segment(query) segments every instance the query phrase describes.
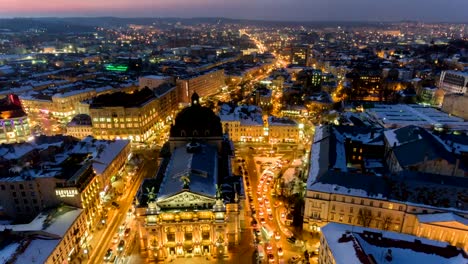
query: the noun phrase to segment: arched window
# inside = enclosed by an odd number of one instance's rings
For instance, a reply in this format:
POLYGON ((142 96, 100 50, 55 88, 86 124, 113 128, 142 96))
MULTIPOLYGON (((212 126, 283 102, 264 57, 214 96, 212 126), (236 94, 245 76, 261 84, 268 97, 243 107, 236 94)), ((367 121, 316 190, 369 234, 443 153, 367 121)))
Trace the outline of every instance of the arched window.
POLYGON ((210 135, 210 131, 209 130, 205 130, 205 134, 204 132, 205 136, 209 136, 210 135))
POLYGON ((181 137, 185 137, 186 135, 186 134, 185 130, 181 130, 181 137))
POLYGON ((197 130, 194 130, 193 132, 193 136, 198 136, 198 134, 197 130))

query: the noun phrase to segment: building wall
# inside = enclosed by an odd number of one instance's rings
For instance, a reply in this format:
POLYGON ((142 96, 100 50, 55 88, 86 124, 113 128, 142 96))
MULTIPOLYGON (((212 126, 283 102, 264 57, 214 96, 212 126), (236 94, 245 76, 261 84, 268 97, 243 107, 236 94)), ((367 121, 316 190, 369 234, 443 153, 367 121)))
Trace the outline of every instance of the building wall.
POLYGON ((221 88, 225 86, 225 81, 224 70, 215 70, 202 74, 198 76, 184 79, 180 79, 176 81, 178 98, 178 102, 185 103, 190 103, 190 96, 195 92, 201 97, 209 96, 221 91, 221 88))
POLYGON ((98 139, 106 139, 110 140, 117 139, 129 139, 133 141, 140 142, 147 140, 154 131, 154 127, 159 118, 159 113, 157 110, 158 103, 156 97, 140 107, 127 108, 121 107, 113 107, 91 108, 90 111, 90 115, 92 119, 93 131, 93 135, 98 139))
POLYGON ((211 255, 226 254, 228 245, 237 245, 240 241, 239 211, 236 204, 226 204, 226 212, 221 212, 221 216, 211 210, 206 210, 175 212, 164 212, 156 213, 148 208, 141 208, 137 210, 138 219, 140 223, 139 230, 143 231, 143 237, 146 247, 153 252, 154 257, 161 260, 173 255, 181 257, 187 257, 193 255, 204 255, 209 252, 211 255))
POLYGON ((88 136, 92 136, 93 134, 93 130, 92 126, 83 126, 77 125, 79 126, 71 126, 67 127, 67 129, 66 134, 74 137, 80 139, 82 139, 88 136))
POLYGON ((12 143, 16 142, 27 141, 31 134, 29 120, 27 116, 18 117, 5 119, 0 119, 0 144, 5 143, 12 143))
POLYGON ((468 120, 468 108, 466 107, 468 104, 468 95, 464 95, 464 96, 452 94, 448 94, 444 96, 444 97, 442 105, 442 111, 462 118, 466 120, 468 120))
POLYGON ((3 213, 12 218, 22 218, 22 220, 32 219, 45 208, 58 205, 58 200, 56 199, 54 190, 57 181, 55 178, 49 177, 26 179, 18 176, 16 179, 6 178, 0 178, 0 204, 3 209, 3 213))
POLYGON ((295 125, 288 126, 284 125, 271 125, 270 123, 268 132, 269 134, 269 142, 272 143, 295 143, 299 142, 299 129, 297 124, 295 125))
POLYGON ((86 221, 85 214, 83 211, 75 220, 63 236, 60 242, 49 256, 45 262, 47 264, 53 264, 68 263, 70 262, 68 258, 70 253, 81 253, 87 246, 88 235, 89 237, 88 231, 86 227, 86 221))
MULTIPOLYGON (((389 201, 382 199, 366 197, 359 197, 341 194, 333 194, 307 190, 305 201, 304 218, 303 229, 312 232, 320 232, 321 228, 330 222, 335 222, 359 226, 363 226, 385 230, 417 235, 420 230, 422 225, 417 222, 417 215, 445 212, 449 212, 450 208, 437 208, 421 205, 409 205, 402 202, 389 201)), ((444 240, 455 246, 463 242, 466 244, 467 236, 459 235, 459 236, 444 240)), ((440 232, 434 227, 434 233, 430 233, 428 238, 441 241, 440 232)), ((447 234, 453 234, 450 232, 459 232, 458 228, 449 225, 444 227, 451 230, 446 230, 447 234)), ((463 231, 468 233, 468 230, 463 231)))

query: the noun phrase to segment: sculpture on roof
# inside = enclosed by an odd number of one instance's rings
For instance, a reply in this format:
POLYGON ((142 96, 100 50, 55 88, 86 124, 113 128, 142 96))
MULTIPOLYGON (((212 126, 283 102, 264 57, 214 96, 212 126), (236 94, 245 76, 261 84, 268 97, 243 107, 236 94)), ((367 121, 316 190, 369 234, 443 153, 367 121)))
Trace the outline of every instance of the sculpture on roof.
POLYGON ((154 201, 155 201, 156 196, 155 191, 154 185, 152 188, 151 186, 151 190, 149 187, 146 188, 148 200, 148 203, 154 201))
POLYGON ((180 179, 183 183, 183 189, 189 189, 190 179, 188 175, 185 175, 180 178, 180 179))

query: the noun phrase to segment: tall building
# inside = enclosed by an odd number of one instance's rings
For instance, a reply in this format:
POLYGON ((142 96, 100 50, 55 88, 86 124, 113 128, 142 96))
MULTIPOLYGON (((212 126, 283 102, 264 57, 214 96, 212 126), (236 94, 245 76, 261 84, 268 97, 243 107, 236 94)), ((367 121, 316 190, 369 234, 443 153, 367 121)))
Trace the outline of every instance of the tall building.
POLYGON ((24 112, 20 102, 16 95, 10 94, 5 98, 0 101, 0 143, 11 143, 16 142, 27 141, 31 136, 29 120, 26 113, 24 112))
POLYGON ((129 93, 120 92, 98 96, 92 102, 90 106, 90 116, 92 117, 93 135, 99 139, 128 139, 138 142, 142 142, 148 139, 165 122, 168 117, 172 115, 177 108, 176 97, 176 88, 171 85, 163 85, 153 90, 147 88, 129 93))
POLYGON ((468 72, 450 71, 443 71, 440 77, 439 88, 443 90, 444 92, 449 93, 465 94, 467 93, 468 81, 468 72))
POLYGON ((212 95, 220 92, 223 87, 225 87, 225 81, 224 70, 220 69, 221 70, 210 70, 202 72, 195 73, 184 76, 179 77, 176 81, 178 100, 178 102, 183 103, 189 103, 191 94, 196 92, 200 97, 204 97, 212 95))
POLYGON ((184 109, 178 114, 171 129, 170 138, 166 146, 170 155, 165 158, 156 177, 144 181, 137 195, 137 207, 136 211, 140 221, 139 232, 142 232, 145 246, 149 250, 148 255, 159 260, 169 259, 173 257, 188 257, 206 255, 221 258, 227 253, 228 245, 237 245, 240 240, 240 218, 242 214, 240 204, 241 181, 239 177, 232 176, 231 171, 230 158, 233 152, 232 145, 227 137, 223 136, 220 119, 209 109, 199 105, 199 97, 194 93, 191 106, 184 109), (225 186, 230 186, 228 191, 225 186))
POLYGON ((306 45, 293 45, 292 47, 291 45, 290 62, 291 64, 299 66, 307 66, 307 64, 310 54, 310 48, 306 45))

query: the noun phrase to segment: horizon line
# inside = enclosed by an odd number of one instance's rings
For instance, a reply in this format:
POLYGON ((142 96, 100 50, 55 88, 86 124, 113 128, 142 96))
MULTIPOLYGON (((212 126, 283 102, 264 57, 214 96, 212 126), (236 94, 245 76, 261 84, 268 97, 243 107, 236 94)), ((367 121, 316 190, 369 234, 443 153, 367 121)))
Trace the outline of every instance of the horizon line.
POLYGON ((149 16, 141 16, 143 17, 131 16, 127 17, 121 16, 98 15, 93 15, 87 16, 80 15, 76 16, 0 16, 0 19, 41 19, 54 18, 58 19, 79 18, 106 18, 129 19, 196 19, 219 19, 236 20, 245 21, 266 22, 301 23, 315 23, 319 22, 338 23, 350 23, 348 22, 357 23, 403 23, 407 22, 414 23, 429 23, 436 24, 440 23, 447 24, 445 23, 458 24, 468 24, 468 22, 455 21, 419 20, 406 19, 394 20, 284 20, 286 19, 279 20, 269 19, 247 18, 218 17, 197 16, 193 17, 188 17, 166 16, 168 17, 156 16, 153 17, 149 16))

